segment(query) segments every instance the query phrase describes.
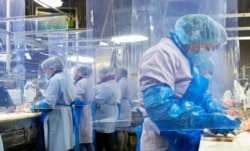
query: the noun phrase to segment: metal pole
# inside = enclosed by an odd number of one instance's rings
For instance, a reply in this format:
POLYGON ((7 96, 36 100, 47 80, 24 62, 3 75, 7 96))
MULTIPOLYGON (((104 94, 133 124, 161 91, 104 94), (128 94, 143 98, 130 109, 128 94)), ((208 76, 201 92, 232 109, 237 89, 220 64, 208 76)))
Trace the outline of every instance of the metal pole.
MULTIPOLYGON (((6 38, 6 69, 9 74, 10 72, 10 21, 6 21, 6 29, 7 33, 6 38)), ((11 3, 10 5, 11 1, 9 0, 7 0, 6 3, 6 18, 9 18, 11 15, 11 3)))
POLYGON ((242 68, 242 79, 245 79, 245 65, 243 65, 242 68))

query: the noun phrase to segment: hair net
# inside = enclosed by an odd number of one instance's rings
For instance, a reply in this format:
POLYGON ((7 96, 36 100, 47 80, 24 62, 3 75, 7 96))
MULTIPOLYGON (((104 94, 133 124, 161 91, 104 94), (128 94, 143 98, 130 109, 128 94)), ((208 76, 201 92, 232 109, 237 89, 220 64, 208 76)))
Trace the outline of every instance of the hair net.
POLYGON ((79 74, 80 74, 81 77, 89 77, 91 75, 92 71, 92 70, 89 66, 83 65, 79 65, 75 67, 75 72, 79 74))
POLYGON ((63 70, 64 66, 60 58, 56 57, 51 57, 47 59, 42 62, 41 67, 43 70, 50 70, 56 72, 54 71, 58 71, 63 70))
POLYGON ((113 75, 113 68, 111 67, 104 67, 100 69, 99 72, 100 75, 105 75, 103 76, 109 75, 113 75))
POLYGON ((190 14, 192 15, 187 15, 182 17, 178 19, 175 25, 176 34, 179 38, 182 44, 202 43, 204 43, 225 44, 227 39, 227 34, 224 28, 217 22, 210 17, 206 15, 200 14, 190 14))
POLYGON ((122 77, 127 77, 127 70, 124 68, 117 68, 116 71, 116 73, 120 74, 122 77))

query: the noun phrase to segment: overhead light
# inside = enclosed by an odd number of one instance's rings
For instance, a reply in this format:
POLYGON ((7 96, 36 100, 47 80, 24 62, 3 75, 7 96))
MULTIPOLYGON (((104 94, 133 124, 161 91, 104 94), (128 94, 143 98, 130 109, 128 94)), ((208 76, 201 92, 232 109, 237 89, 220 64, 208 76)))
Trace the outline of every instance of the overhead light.
POLYGON ((5 62, 6 62, 7 58, 7 55, 5 54, 0 54, 0 61, 5 62))
POLYGON ((34 0, 34 2, 35 2, 42 6, 46 8, 48 8, 53 7, 51 8, 61 7, 63 3, 61 0, 34 0))
POLYGON ((99 46, 108 46, 108 43, 106 42, 100 41, 99 44, 99 46))
POLYGON ((67 58, 67 61, 75 62, 88 63, 93 63, 94 61, 95 60, 91 57, 76 56, 71 56, 67 58))
POLYGON ((32 59, 29 53, 27 52, 23 53, 25 54, 26 59, 31 60, 32 59))
POLYGON ((116 43, 120 43, 135 42, 144 41, 148 40, 148 37, 141 35, 127 35, 123 36, 120 36, 111 38, 111 42, 112 41, 116 43))

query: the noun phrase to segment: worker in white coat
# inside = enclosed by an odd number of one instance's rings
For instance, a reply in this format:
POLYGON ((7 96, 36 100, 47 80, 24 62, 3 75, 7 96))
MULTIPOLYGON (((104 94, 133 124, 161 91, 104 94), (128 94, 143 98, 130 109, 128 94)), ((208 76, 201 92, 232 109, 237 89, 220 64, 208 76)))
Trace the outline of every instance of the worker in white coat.
POLYGON ((220 104, 216 103, 207 91, 209 80, 200 75, 197 66, 201 63, 209 59, 213 52, 222 44, 226 42, 227 36, 224 28, 217 22, 207 15, 197 14, 189 14, 178 19, 175 25, 176 33, 170 33, 169 37, 161 39, 159 43, 145 51, 140 62, 139 69, 139 96, 142 96, 141 100, 146 112, 146 116, 142 125, 142 132, 140 140, 140 150, 143 151, 198 151, 201 134, 201 130, 205 128, 211 129, 219 133, 226 134, 239 127, 240 124, 239 119, 230 118, 224 114, 224 107, 220 104))
POLYGON ((117 82, 120 87, 121 91, 120 110, 120 112, 117 124, 116 123, 116 128, 117 146, 117 151, 129 150, 128 149, 128 145, 127 147, 128 139, 128 133, 131 122, 131 111, 132 109, 131 102, 129 94, 129 90, 127 76, 127 71, 125 68, 119 67, 121 68, 117 68, 115 72, 115 78, 117 82))
POLYGON ((51 57, 42 62, 41 67, 45 74, 45 78, 47 82, 44 97, 44 99, 36 104, 36 108, 40 109, 42 112, 44 127, 45 149, 48 151, 65 151, 73 149, 74 145, 73 138, 73 123, 70 104, 74 98, 75 94, 74 89, 74 85, 67 73, 63 71, 64 66, 61 60, 57 57, 51 57))
POLYGON ((95 124, 96 136, 95 141, 96 147, 96 151, 101 151, 104 149, 107 151, 113 151, 113 137, 115 130, 116 123, 118 118, 118 105, 120 102, 121 95, 121 91, 119 86, 116 81, 115 82, 113 68, 111 67, 104 67, 99 70, 99 76, 100 80, 94 89, 94 100, 96 104, 95 124))
POLYGON ((93 127, 91 107, 91 103, 92 103, 94 98, 93 91, 93 84, 90 78, 91 72, 92 74, 92 69, 89 67, 85 65, 77 65, 75 68, 74 72, 75 74, 74 76, 76 99, 79 99, 80 101, 84 101, 86 105, 83 106, 83 110, 81 118, 80 127, 80 151, 94 151, 94 147, 92 143, 93 141, 93 127))

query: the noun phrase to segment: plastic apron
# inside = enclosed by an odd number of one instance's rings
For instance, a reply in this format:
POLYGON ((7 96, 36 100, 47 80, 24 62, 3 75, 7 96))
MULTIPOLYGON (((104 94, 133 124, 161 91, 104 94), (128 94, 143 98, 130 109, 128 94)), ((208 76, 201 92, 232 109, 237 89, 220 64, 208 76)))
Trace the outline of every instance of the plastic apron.
MULTIPOLYGON (((201 130, 184 130, 182 131, 161 131, 160 133, 161 135, 169 144, 171 151, 198 151, 199 147, 199 144, 201 136, 201 130)), ((200 74, 195 72, 193 68, 194 68, 191 62, 189 60, 191 72, 193 78, 187 90, 183 96, 182 99, 191 101, 195 103, 198 103, 198 101, 202 100, 203 95, 206 93, 208 87, 209 81, 205 78, 200 76, 200 74)), ((172 33, 170 33, 170 37, 182 52, 185 57, 186 55, 177 37, 172 33)))
POLYGON ((80 140, 79 136, 80 138, 80 128, 81 118, 83 111, 83 107, 86 105, 90 105, 90 103, 87 103, 83 101, 76 99, 71 103, 72 114, 73 118, 74 136, 75 134, 74 140, 75 138, 75 144, 74 151, 80 151, 80 147, 79 145, 80 141, 78 140, 80 140))

